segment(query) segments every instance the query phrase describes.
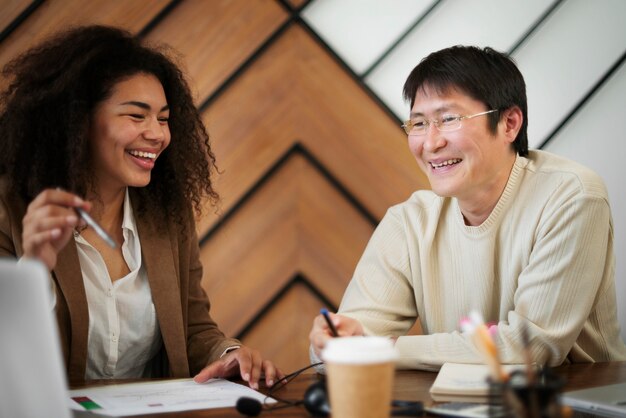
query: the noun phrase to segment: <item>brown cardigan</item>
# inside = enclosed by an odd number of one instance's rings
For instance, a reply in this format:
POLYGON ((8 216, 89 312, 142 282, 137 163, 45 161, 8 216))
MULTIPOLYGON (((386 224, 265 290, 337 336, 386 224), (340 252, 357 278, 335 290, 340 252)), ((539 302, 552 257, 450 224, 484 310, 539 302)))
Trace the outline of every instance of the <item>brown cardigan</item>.
MULTIPOLYGON (((137 216, 136 221, 142 249, 142 261, 146 268, 163 342, 162 350, 154 362, 154 372, 158 375, 173 377, 188 377, 195 374, 209 363, 219 358, 226 348, 242 344, 237 340, 226 338, 209 315, 209 301, 201 285, 202 267, 199 258, 199 249, 193 217, 189 210, 185 234, 181 233, 181 227, 173 221, 159 230, 143 216, 137 216)), ((60 333, 61 344, 69 380, 73 382, 84 380, 87 358, 89 313, 75 242, 71 239, 58 255, 57 265, 51 273, 57 289, 56 315, 60 333)), ((23 256, 22 241, 22 220, 27 206, 18 196, 8 196, 6 179, 0 179, 0 256, 19 257, 23 256)), ((131 203, 134 195, 131 189, 131 203)))

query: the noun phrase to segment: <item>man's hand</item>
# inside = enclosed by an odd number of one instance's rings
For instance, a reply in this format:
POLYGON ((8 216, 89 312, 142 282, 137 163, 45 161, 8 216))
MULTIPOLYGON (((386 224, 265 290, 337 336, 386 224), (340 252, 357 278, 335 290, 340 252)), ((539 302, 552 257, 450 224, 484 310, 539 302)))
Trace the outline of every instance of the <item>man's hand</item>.
MULTIPOLYGON (((333 338, 333 334, 325 320, 323 315, 318 315, 314 320, 312 329, 309 336, 311 344, 316 354, 319 358, 321 351, 329 339, 333 338)), ((351 336, 360 336, 364 335, 363 327, 359 321, 352 318, 336 314, 329 313, 330 318, 340 337, 351 336)))
POLYGON ((276 380, 284 379, 284 375, 270 360, 263 360, 261 354, 257 351, 244 346, 231 351, 218 360, 210 364, 198 373, 194 378, 195 383, 202 383, 212 378, 222 378, 240 375, 243 380, 247 382, 251 388, 258 389, 258 383, 263 372, 265 380, 266 386, 272 386, 276 380))

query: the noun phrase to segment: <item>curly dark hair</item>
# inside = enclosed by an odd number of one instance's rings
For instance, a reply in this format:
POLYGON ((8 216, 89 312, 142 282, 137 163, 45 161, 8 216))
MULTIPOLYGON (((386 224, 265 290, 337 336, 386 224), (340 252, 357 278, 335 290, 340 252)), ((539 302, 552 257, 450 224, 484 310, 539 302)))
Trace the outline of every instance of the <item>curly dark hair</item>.
POLYGON ((204 197, 216 204, 218 196, 212 185, 211 174, 216 167, 208 136, 195 105, 188 85, 183 74, 172 57, 175 53, 167 46, 151 47, 144 45, 138 37, 118 28, 102 26, 88 26, 70 29, 29 50, 11 61, 2 69, 2 75, 9 83, 0 94, 0 174, 8 177, 13 191, 29 202, 45 188, 60 187, 85 197, 87 191, 94 191, 94 179, 90 174, 91 160, 88 135, 92 115, 97 104, 109 97, 116 83, 136 74, 143 73, 154 75, 162 84, 170 110, 169 125, 172 140, 169 146, 164 150, 152 172, 150 183, 145 187, 134 189, 138 199, 137 211, 143 215, 166 217, 176 216, 177 221, 182 222, 181 214, 193 207, 197 214, 201 214, 204 197))

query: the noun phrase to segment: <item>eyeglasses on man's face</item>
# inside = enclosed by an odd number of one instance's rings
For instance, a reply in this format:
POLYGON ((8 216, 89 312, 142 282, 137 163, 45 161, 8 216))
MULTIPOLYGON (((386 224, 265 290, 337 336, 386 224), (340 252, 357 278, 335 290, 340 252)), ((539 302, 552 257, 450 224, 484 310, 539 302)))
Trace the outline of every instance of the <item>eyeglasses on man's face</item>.
POLYGON ((409 136, 417 136, 426 134, 429 125, 434 125, 440 132, 448 132, 457 130, 461 128, 463 120, 469 119, 480 116, 489 114, 498 111, 495 109, 486 111, 470 115, 446 114, 439 119, 434 119, 430 120, 422 117, 418 117, 414 119, 405 121, 402 127, 409 136))

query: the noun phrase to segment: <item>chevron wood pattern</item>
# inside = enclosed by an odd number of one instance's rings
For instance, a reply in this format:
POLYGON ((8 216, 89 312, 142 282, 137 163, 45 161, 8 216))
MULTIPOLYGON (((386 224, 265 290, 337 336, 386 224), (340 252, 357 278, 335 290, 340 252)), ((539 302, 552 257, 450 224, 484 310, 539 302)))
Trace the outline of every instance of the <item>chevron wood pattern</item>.
POLYGON ((305 0, 237 0, 187 1, 141 0, 130 2, 47 0, 24 21, 0 44, 0 65, 59 28, 75 24, 103 23, 121 26, 137 33, 144 33, 147 42, 166 42, 178 50, 197 96, 221 171, 215 182, 223 200, 217 213, 211 210, 198 223, 204 272, 203 285, 212 302, 212 315, 227 334, 241 337, 244 342, 261 350, 287 372, 308 362, 308 334, 312 320, 322 305, 337 306, 357 262, 375 226, 388 207, 407 198, 412 191, 428 186, 407 149, 405 137, 397 121, 290 11, 303 6, 305 0))
POLYGON ((264 315, 259 316, 250 332, 242 336, 242 340, 248 345, 254 347, 262 347, 262 353, 265 357, 275 359, 277 366, 284 371, 296 370, 308 363, 308 352, 309 348, 308 337, 311 324, 302 322, 302 316, 311 318, 318 314, 323 301, 314 294, 303 279, 297 278, 290 282, 278 299, 273 304, 271 310, 266 311, 264 315), (299 312, 303 315, 293 315, 293 312, 299 312))
POLYGON ((197 90, 200 101, 212 94, 259 45, 290 16, 279 4, 271 0, 240 1, 216 0, 207 1, 193 0, 184 2, 177 6, 147 36, 147 41, 166 42, 178 51, 185 58, 183 63, 192 77, 192 83, 197 90))
MULTIPOLYGON (((223 209, 227 211, 295 140, 301 141, 356 197, 375 217, 380 218, 391 204, 405 200, 413 190, 426 187, 427 182, 419 171, 406 145, 406 136, 399 127, 337 63, 299 26, 293 25, 205 111, 205 121, 213 140, 213 146, 220 168, 225 172, 219 178, 217 184, 223 199, 223 209)), ((217 221, 217 217, 209 215, 200 226, 201 232, 217 221)))
MULTIPOLYGON (((201 249, 201 256, 205 270, 203 285, 211 295, 221 295, 212 301, 213 316, 225 331, 234 335, 239 334, 273 297, 298 273, 312 279, 317 289, 336 307, 354 267, 374 227, 300 151, 290 152, 282 164, 240 206, 235 213, 213 232, 201 249), (234 303, 246 309, 232 309, 234 303)), ((308 325, 313 317, 305 317, 302 322, 308 325)), ((290 314, 297 317, 298 311, 290 314)))

